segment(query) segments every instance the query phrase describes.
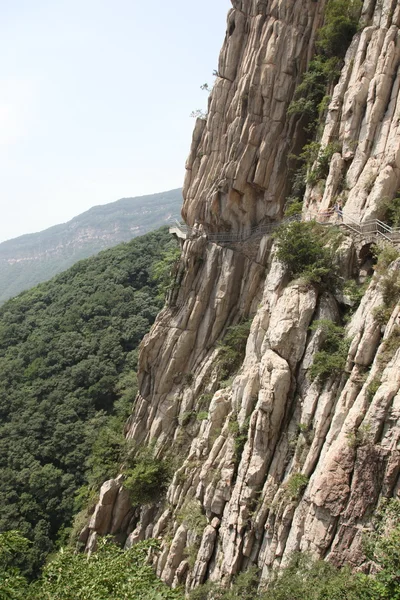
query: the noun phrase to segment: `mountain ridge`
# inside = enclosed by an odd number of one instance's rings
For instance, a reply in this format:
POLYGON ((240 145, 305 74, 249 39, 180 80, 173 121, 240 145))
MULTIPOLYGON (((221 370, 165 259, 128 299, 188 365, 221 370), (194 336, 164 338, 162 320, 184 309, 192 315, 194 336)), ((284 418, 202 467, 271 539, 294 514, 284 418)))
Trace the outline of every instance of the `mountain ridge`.
POLYGON ((26 234, 0 243, 0 303, 72 266, 76 261, 92 256, 101 250, 114 246, 155 229, 166 223, 173 216, 179 214, 181 203, 181 189, 177 188, 166 192, 129 198, 123 198, 107 204, 94 206, 65 223, 55 225, 39 232, 26 234))

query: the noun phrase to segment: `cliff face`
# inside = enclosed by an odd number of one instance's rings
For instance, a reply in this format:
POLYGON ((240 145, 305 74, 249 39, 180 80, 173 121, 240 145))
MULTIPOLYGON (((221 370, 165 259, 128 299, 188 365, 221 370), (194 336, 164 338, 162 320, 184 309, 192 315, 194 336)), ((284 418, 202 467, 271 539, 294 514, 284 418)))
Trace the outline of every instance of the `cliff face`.
POLYGON ((196 123, 191 151, 187 163, 187 173, 184 188, 183 216, 190 225, 207 223, 208 228, 242 230, 271 218, 281 218, 287 187, 288 155, 301 147, 302 139, 293 120, 288 120, 287 111, 296 86, 312 55, 317 30, 322 22, 326 1, 304 0, 269 1, 244 0, 233 2, 234 8, 229 12, 226 38, 220 55, 218 77, 211 96, 207 121, 200 120, 196 123))
MULTIPOLYGON (((140 393, 127 426, 127 436, 139 444, 155 442, 158 455, 175 455, 178 464, 164 504, 132 509, 119 479, 105 484, 89 528, 81 536, 93 548, 97 533, 113 532, 129 545, 150 535, 163 538, 163 549, 157 563, 157 572, 170 584, 185 582, 188 590, 208 578, 224 581, 250 564, 258 564, 266 578, 271 568, 284 563, 294 550, 307 550, 338 563, 363 564, 362 535, 381 499, 398 494, 400 465, 399 442, 400 393, 399 306, 394 306, 386 326, 376 319, 373 310, 384 302, 384 276, 375 274, 346 329, 351 342, 345 371, 322 382, 307 375, 323 336, 322 328, 309 329, 317 319, 339 321, 344 299, 299 281, 290 282, 268 235, 230 246, 210 243, 204 236, 185 241, 172 296, 142 345, 139 375, 140 393), (218 374, 218 341, 224 338, 228 327, 246 319, 252 320, 243 365, 233 378, 221 384, 218 374), (189 507, 194 519, 181 518, 189 507)), ((325 2, 290 0, 261 1, 235 0, 228 16, 228 32, 220 57, 219 76, 211 96, 208 119, 196 123, 188 165, 183 213, 189 225, 208 230, 244 230, 253 225, 281 217, 288 186, 288 155, 299 151, 305 140, 296 119, 287 117, 287 108, 313 51, 316 32, 323 22, 325 2)), ((306 187, 304 215, 347 199, 344 211, 360 221, 381 215, 381 198, 393 198, 399 187, 400 138, 398 133, 400 41, 400 11, 396 1, 364 1, 360 29, 350 45, 339 82, 335 88, 322 133, 321 148, 334 141, 342 148, 331 156, 326 182, 306 187)), ((344 230, 337 257, 343 277, 364 275, 368 270, 368 242, 344 230)), ((394 261, 387 273, 395 273, 400 264, 394 261)))

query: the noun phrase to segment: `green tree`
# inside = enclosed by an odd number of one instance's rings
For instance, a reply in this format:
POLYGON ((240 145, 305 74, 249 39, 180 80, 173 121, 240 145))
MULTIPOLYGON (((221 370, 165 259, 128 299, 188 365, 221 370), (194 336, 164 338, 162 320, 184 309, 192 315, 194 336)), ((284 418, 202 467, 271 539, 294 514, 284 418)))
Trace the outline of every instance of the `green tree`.
POLYGON ((42 578, 35 588, 38 600, 108 600, 183 600, 183 594, 178 590, 172 590, 157 578, 152 567, 148 561, 148 553, 158 547, 155 541, 142 542, 125 551, 103 538, 99 543, 97 551, 88 559, 84 554, 75 554, 72 548, 63 549, 44 568, 42 578))
POLYGON ((329 0, 325 14, 325 21, 323 27, 319 30, 318 41, 318 45, 321 51, 328 57, 334 57, 343 58, 358 28, 358 21, 362 6, 361 0, 329 0))
POLYGON ((327 378, 333 375, 339 375, 344 372, 350 345, 350 341, 345 335, 345 331, 343 327, 336 324, 329 320, 324 319, 314 322, 310 329, 313 331, 320 330, 323 337, 321 348, 315 355, 309 373, 311 379, 315 379, 319 377, 321 381, 326 381, 327 378))
MULTIPOLYGON (((75 509, 74 496, 83 486, 98 487, 106 479, 116 474, 124 447, 123 426, 136 394, 137 347, 144 334, 148 331, 162 305, 159 280, 154 279, 154 265, 177 246, 166 227, 76 264, 67 271, 8 302, 0 308, 0 531, 16 529, 33 542, 24 554, 23 572, 35 575, 48 554, 54 551, 59 535, 67 539, 75 509)), ((88 489, 83 497, 90 498, 94 495, 88 489)))
POLYGON ((286 266, 290 279, 301 277, 310 283, 319 284, 326 287, 333 288, 338 285, 336 270, 333 258, 333 249, 323 227, 312 221, 310 222, 293 222, 282 226, 274 233, 277 246, 276 258, 286 266))

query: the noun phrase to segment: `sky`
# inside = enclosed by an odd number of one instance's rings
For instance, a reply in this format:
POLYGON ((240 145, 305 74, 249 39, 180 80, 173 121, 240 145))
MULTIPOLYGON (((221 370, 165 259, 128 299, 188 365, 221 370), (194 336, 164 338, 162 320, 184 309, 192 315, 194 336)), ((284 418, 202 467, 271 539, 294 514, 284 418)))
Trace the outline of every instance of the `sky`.
POLYGON ((183 186, 185 160, 189 151, 194 120, 189 116, 193 110, 207 107, 207 94, 199 88, 204 83, 213 84, 213 72, 218 66, 218 54, 225 36, 226 16, 231 6, 230 0, 202 0, 201 5, 193 0, 154 0, 147 2, 136 0, 0 0, 0 242, 27 233, 35 232, 68 220, 95 205, 111 202, 123 197, 130 197, 164 191, 183 186))

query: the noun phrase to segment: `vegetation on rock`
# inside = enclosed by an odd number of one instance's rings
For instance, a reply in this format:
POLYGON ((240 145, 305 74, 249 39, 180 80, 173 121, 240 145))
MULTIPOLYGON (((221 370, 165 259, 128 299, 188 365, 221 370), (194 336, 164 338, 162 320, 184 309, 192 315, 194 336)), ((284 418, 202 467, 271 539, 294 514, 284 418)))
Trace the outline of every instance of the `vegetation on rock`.
POLYGON ((353 37, 357 30, 361 4, 360 0, 329 0, 326 10, 324 24, 318 33, 318 54, 310 63, 308 69, 303 75, 302 80, 296 89, 294 98, 289 107, 288 114, 300 116, 306 120, 306 129, 313 132, 317 125, 319 116, 326 104, 325 100, 328 84, 333 82, 339 77, 341 62, 353 37))
MULTIPOLYGON (((6 600, 108 600, 112 599, 139 600, 182 600, 183 596, 180 590, 172 590, 157 578, 148 559, 150 553, 157 549, 157 543, 152 540, 140 543, 125 551, 118 547, 105 537, 100 541, 97 551, 89 558, 83 554, 76 554, 72 548, 63 548, 46 565, 39 581, 29 584, 16 569, 11 570, 2 562, 0 566, 0 598, 6 600)), ((0 534, 0 557, 5 546, 13 553, 23 554, 25 540, 13 532, 6 534, 0 534)))
POLYGON ((329 0, 326 8, 324 24, 318 32, 317 47, 317 53, 311 61, 295 91, 293 98, 288 108, 288 115, 296 117, 300 120, 306 136, 306 140, 302 150, 298 156, 292 156, 296 165, 293 171, 290 191, 286 206, 286 215, 297 214, 292 211, 301 212, 301 204, 304 194, 306 183, 314 185, 320 180, 327 178, 331 156, 340 149, 334 140, 322 149, 317 141, 312 141, 318 129, 320 122, 328 107, 330 100, 329 94, 333 85, 338 78, 345 54, 358 27, 358 20, 361 10, 362 4, 360 0, 329 0), (292 204, 297 208, 291 209, 292 204))
MULTIPOLYGON (((17 569, 10 566, 13 556, 19 555, 22 562, 29 543, 15 531, 0 535, 0 598, 6 600, 69 600, 73 599, 92 600, 124 599, 129 600, 183 600, 185 594, 179 589, 170 589, 157 578, 147 557, 159 548, 154 540, 142 541, 125 552, 105 537, 100 542, 97 552, 89 558, 83 554, 76 554, 72 548, 62 549, 47 563, 39 580, 29 584, 17 569)), ((238 575, 229 589, 210 582, 193 590, 190 595, 190 600, 387 600, 399 600, 400 596, 400 529, 397 525, 398 517, 398 503, 391 501, 378 516, 375 529, 366 540, 366 549, 373 566, 374 575, 354 573, 347 567, 338 569, 326 561, 313 559, 306 553, 293 555, 287 567, 273 572, 266 589, 260 588, 260 578, 258 570, 254 567, 238 575)), ((184 517, 190 519, 191 511, 184 517)))
POLYGON ((399 574, 400 564, 400 527, 394 527, 388 532, 369 537, 369 556, 374 566, 375 576, 352 572, 348 566, 338 569, 328 562, 314 559, 306 553, 298 553, 293 555, 287 567, 273 572, 265 590, 260 587, 259 575, 255 567, 238 575, 230 589, 223 589, 212 583, 207 583, 190 593, 190 600, 383 600, 398 600, 400 596, 400 578, 399 574))
POLYGON ((385 210, 384 219, 390 226, 395 227, 400 227, 400 197, 398 192, 395 198, 389 201, 385 201, 383 205, 385 210))
POLYGON ((170 475, 167 462, 154 456, 153 447, 142 447, 134 453, 134 457, 129 459, 130 466, 124 470, 125 479, 124 486, 129 492, 132 504, 135 505, 142 505, 157 501, 162 496, 166 489, 170 475))
POLYGON ((327 57, 340 58, 344 58, 346 51, 358 29, 358 21, 362 6, 361 0, 330 0, 326 8, 324 26, 319 30, 318 39, 318 46, 323 55, 327 57))
POLYGON ((313 363, 309 371, 309 375, 311 379, 319 378, 322 382, 327 380, 331 375, 340 375, 345 369, 347 357, 350 345, 350 340, 346 338, 344 328, 336 324, 329 320, 324 319, 314 322, 310 329, 314 331, 320 330, 323 338, 321 349, 314 355, 313 363))
POLYGON ((245 353, 247 341, 250 331, 251 321, 245 321, 236 325, 229 327, 223 339, 219 344, 218 365, 220 379, 224 380, 228 378, 237 371, 243 361, 245 353))
POLYGON ((375 270, 382 293, 383 304, 374 308, 373 313, 374 317, 379 324, 383 326, 387 324, 400 295, 400 273, 397 266, 392 264, 400 257, 398 250, 390 244, 386 243, 375 247, 375 254, 377 261, 375 266, 375 270))
POLYGON ((333 289, 338 285, 332 245, 325 229, 315 222, 294 222, 281 226, 274 234, 277 246, 276 258, 286 266, 290 279, 302 278, 307 282, 333 289))

